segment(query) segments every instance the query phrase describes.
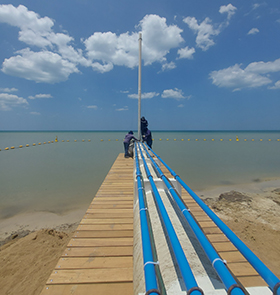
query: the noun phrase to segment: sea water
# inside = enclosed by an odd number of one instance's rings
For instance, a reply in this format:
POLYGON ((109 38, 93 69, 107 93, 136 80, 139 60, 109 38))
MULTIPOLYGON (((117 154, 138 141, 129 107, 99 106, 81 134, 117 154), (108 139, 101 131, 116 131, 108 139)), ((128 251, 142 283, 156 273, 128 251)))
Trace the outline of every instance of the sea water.
MULTIPOLYGON (((0 181, 1 185, 0 194, 0 219, 7 218, 22 213, 46 211, 58 214, 65 214, 70 211, 82 208, 87 208, 119 153, 123 153, 123 145, 122 140, 127 132, 58 132, 52 131, 50 132, 0 132, 0 181), (57 135, 58 142, 54 142, 57 135), (12 145, 16 149, 11 149, 12 145), (9 146, 9 150, 4 149, 9 146)), ((225 132, 212 131, 204 132, 161 132, 153 132, 153 149, 195 192, 223 185, 236 185, 273 178, 280 178, 280 131, 243 132, 239 131, 225 132)))

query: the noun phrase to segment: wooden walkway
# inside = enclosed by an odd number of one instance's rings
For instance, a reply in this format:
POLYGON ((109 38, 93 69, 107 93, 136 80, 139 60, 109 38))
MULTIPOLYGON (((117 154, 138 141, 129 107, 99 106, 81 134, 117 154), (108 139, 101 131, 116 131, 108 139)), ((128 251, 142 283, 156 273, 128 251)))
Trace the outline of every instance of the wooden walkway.
MULTIPOLYGON (((123 154, 119 154, 117 158, 93 200, 80 224, 49 278, 41 294, 62 295, 104 294, 109 295, 133 295, 133 206, 134 184, 133 174, 134 162, 131 158, 125 159, 123 154)), ((259 286, 268 286, 242 255, 210 219, 186 191, 182 188, 182 199, 222 259, 226 259, 228 267, 235 277, 244 287, 259 286)), ((173 178, 164 166, 160 167, 168 178, 173 178)))
POLYGON ((133 294, 133 198, 134 192, 133 169, 134 163, 132 158, 125 159, 123 154, 120 153, 93 200, 80 224, 49 278, 41 294, 42 295, 50 294, 55 295, 73 294, 78 295, 86 294, 127 295, 133 294))

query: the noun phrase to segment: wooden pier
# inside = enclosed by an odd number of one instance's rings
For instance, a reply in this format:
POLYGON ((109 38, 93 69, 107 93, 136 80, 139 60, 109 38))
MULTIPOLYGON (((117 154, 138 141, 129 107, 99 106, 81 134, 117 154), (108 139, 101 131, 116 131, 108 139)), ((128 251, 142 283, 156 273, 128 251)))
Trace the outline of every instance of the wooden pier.
POLYGON ((41 294, 42 295, 86 294, 127 295, 133 294, 133 198, 134 192, 133 169, 134 164, 132 159, 125 159, 123 154, 120 153, 101 186, 89 207, 85 215, 49 278, 41 294))
MULTIPOLYGON (((119 154, 105 179, 89 207, 85 215, 46 283, 41 295, 66 295, 70 294, 81 295, 85 294, 130 295, 134 294, 133 287, 133 218, 134 180, 133 175, 134 163, 133 159, 125 159, 123 154, 119 154)), ((268 286, 247 261, 197 204, 184 189, 181 197, 204 232, 222 259, 227 260, 227 266, 234 276, 244 287, 263 286, 268 286)), ((167 178, 173 178, 165 167, 161 167, 167 178)))

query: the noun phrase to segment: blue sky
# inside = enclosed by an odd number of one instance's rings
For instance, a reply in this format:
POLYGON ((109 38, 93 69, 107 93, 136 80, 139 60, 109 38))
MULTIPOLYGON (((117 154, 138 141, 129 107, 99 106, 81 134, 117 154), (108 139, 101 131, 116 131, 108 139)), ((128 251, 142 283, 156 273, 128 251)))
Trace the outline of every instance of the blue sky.
POLYGON ((142 70, 142 114, 148 119, 151 130, 280 130, 280 0, 250 1, 168 0, 139 1, 129 0, 52 0, 6 1, 0 0, 0 130, 137 130, 138 56, 138 38, 140 31, 143 35, 142 70))

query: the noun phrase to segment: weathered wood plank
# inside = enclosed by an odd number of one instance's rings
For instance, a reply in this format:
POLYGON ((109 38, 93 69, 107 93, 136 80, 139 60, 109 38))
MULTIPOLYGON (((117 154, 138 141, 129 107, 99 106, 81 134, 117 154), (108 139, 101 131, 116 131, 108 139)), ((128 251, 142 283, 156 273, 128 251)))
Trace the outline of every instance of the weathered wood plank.
POLYGON ((117 218, 119 219, 105 218, 102 219, 98 218, 92 218, 91 215, 86 215, 81 221, 80 225, 87 224, 96 224, 94 225, 103 224, 130 224, 133 222, 133 218, 117 218))
POLYGON ((113 246, 111 247, 120 246, 133 246, 133 238, 96 238, 88 239, 83 238, 79 239, 71 239, 67 247, 85 247, 104 246, 113 246))
POLYGON ((84 231, 75 232, 72 238, 114 238, 133 237, 133 230, 103 230, 105 231, 99 230, 88 230, 84 231))
POLYGON ((120 268, 118 269, 127 268, 132 268, 133 266, 133 257, 94 257, 90 256, 92 257, 78 257, 80 258, 74 257, 75 258, 71 257, 66 258, 64 257, 59 260, 55 268, 55 269, 59 270, 68 269, 89 269, 120 268))
POLYGON ((78 248, 74 247, 70 247, 66 248, 62 254, 62 257, 107 257, 128 256, 132 256, 133 254, 133 248, 130 246, 107 247, 105 247, 101 246, 103 247, 80 247, 78 248))
POLYGON ((57 270, 53 271, 48 280, 46 285, 59 284, 82 284, 99 283, 122 282, 132 282, 133 278, 133 268, 123 268, 119 272, 117 268, 112 268, 110 269, 91 269, 69 270, 57 270))
POLYGON ((125 283, 108 283, 82 284, 76 285, 72 284, 64 285, 49 285, 43 288, 41 295, 67 295, 71 294, 74 295, 89 294, 124 295, 129 295, 133 294, 133 282, 127 282, 125 283))
POLYGON ((100 230, 98 231, 106 231, 117 230, 115 231, 124 230, 133 230, 133 224, 119 224, 115 223, 101 224, 94 224, 94 223, 90 225, 86 224, 80 224, 77 229, 77 231, 85 231, 89 230, 94 231, 100 230))

